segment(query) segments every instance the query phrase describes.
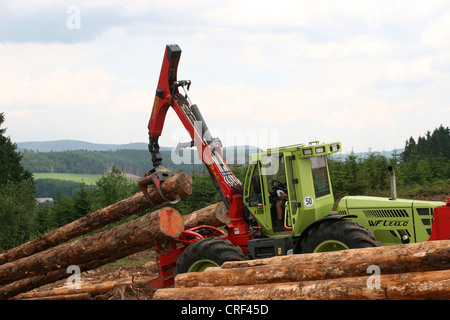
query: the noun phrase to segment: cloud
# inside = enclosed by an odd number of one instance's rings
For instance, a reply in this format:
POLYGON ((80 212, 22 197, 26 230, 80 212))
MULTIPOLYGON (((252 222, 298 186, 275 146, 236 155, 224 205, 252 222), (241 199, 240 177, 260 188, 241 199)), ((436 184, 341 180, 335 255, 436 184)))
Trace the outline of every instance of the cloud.
POLYGON ((391 54, 394 50, 398 49, 398 46, 389 40, 377 35, 370 35, 362 34, 343 41, 332 41, 324 43, 306 43, 302 49, 304 52, 306 58, 315 60, 317 59, 321 60, 330 59, 337 60, 369 58, 370 59, 379 58, 388 54, 391 54))
POLYGON ((101 105, 110 100, 110 86, 118 77, 108 73, 104 70, 97 66, 91 65, 75 73, 71 73, 65 68, 59 67, 48 73, 42 73, 35 77, 25 74, 9 72, 11 73, 1 73, 1 82, 5 84, 0 87, 0 105, 5 106, 13 106, 17 108, 21 106, 38 106, 46 108, 68 108, 101 105))
POLYGON ((175 34, 186 34, 195 29, 199 30, 199 20, 206 7, 212 7, 211 3, 189 2, 190 15, 186 15, 185 5, 173 0, 167 0, 163 2, 150 0, 126 2, 118 0, 104 1, 96 1, 82 0, 78 1, 66 0, 47 0, 31 5, 28 1, 22 0, 11 1, 7 0, 0 3, 0 42, 8 42, 19 43, 24 42, 47 43, 55 42, 72 44, 94 41, 107 34, 126 34, 130 36, 149 36, 175 34))
POLYGON ((266 32, 269 30, 280 28, 284 30, 287 27, 292 28, 306 25, 307 12, 305 4, 300 1, 288 1, 280 0, 275 4, 257 0, 247 1, 238 1, 234 0, 221 2, 219 7, 206 8, 205 16, 209 22, 222 27, 233 29, 245 27, 249 28, 258 27, 259 32, 266 32))
POLYGON ((439 72, 433 70, 432 65, 435 59, 431 56, 426 56, 421 58, 409 61, 399 60, 394 60, 388 61, 384 64, 382 73, 375 83, 381 88, 386 88, 396 86, 415 87, 419 87, 424 85, 428 85, 433 82, 438 80, 443 75, 439 72))
POLYGON ((79 1, 75 4, 71 1, 40 1, 38 5, 30 4, 28 1, 5 1, 0 4, 0 42, 28 42, 49 43, 53 42, 66 43, 75 43, 91 41, 100 36, 114 26, 126 25, 131 23, 133 16, 128 6, 124 6, 111 2, 110 6, 103 2, 79 1), (75 23, 75 27, 70 27, 75 23))
MULTIPOLYGON (((178 43, 183 51, 178 74, 180 78, 193 80, 191 96, 198 105, 215 136, 243 130, 278 130, 281 144, 304 142, 309 138, 323 140, 343 140, 346 146, 353 145, 365 151, 369 142, 375 148, 386 146, 401 147, 411 131, 432 130, 440 115, 448 113, 448 96, 450 49, 446 43, 449 6, 441 0, 421 1, 293 1, 281 0, 276 2, 231 0, 217 2, 193 0, 187 4, 177 0, 155 1, 140 1, 102 0, 94 1, 44 0, 32 5, 24 0, 0 2, 0 108, 7 111, 10 133, 21 133, 22 140, 39 133, 42 138, 55 136, 121 143, 128 142, 131 130, 135 140, 146 141, 146 129, 166 43, 178 43), (80 7, 80 29, 67 29, 68 7, 73 4, 80 7)), ((176 130, 185 131, 177 117, 169 111, 161 142, 174 146, 181 138, 172 136, 176 130)))
POLYGON ((199 106, 205 106, 201 111, 210 119, 219 119, 225 117, 237 116, 240 118, 244 118, 249 122, 261 125, 267 125, 275 122, 280 124, 301 121, 308 121, 312 119, 317 118, 326 113, 328 104, 329 105, 334 101, 353 95, 355 91, 351 88, 338 86, 325 88, 304 87, 294 88, 289 87, 283 90, 276 90, 261 86, 249 86, 243 83, 235 85, 226 85, 217 83, 193 90, 192 95, 199 98, 195 99, 199 106))
POLYGON ((436 48, 445 48, 450 49, 450 11, 448 11, 439 19, 430 24, 424 28, 421 37, 421 41, 422 45, 431 47, 436 48))
POLYGON ((118 95, 111 103, 108 107, 107 110, 108 113, 113 113, 119 116, 125 116, 128 114, 144 114, 149 116, 153 106, 153 102, 155 98, 154 92, 147 89, 141 89, 137 90, 126 91, 118 95))

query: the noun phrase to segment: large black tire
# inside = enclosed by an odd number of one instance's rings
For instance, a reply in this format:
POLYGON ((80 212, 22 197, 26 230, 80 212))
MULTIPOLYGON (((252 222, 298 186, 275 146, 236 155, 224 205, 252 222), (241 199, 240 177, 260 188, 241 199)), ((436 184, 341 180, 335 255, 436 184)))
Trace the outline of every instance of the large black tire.
POLYGON ((311 229, 308 233, 302 240, 300 244, 301 253, 307 253, 331 251, 335 251, 348 249, 374 247, 381 246, 381 242, 376 240, 373 232, 364 228, 362 225, 348 220, 332 220, 330 221, 326 221, 311 229))
POLYGON ((215 265, 220 266, 227 261, 238 261, 247 260, 241 248, 235 246, 228 240, 224 240, 216 238, 206 238, 193 243, 188 246, 179 257, 177 261, 174 273, 175 275, 181 273, 201 271, 207 266, 213 266, 215 265), (201 264, 203 260, 205 263, 201 264))

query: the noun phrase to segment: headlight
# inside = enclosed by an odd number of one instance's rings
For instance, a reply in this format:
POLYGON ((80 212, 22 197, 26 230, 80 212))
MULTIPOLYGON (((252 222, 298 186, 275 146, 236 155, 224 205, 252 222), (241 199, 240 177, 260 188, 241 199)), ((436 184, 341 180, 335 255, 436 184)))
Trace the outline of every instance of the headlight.
POLYGON ((325 147, 317 147, 316 149, 315 147, 315 151, 318 155, 320 153, 324 153, 325 151, 325 147))
POLYGON ((339 151, 340 147, 339 144, 333 144, 331 145, 330 146, 330 151, 333 152, 339 151))
POLYGON ((312 149, 304 149, 303 152, 304 155, 311 155, 312 153, 312 149))

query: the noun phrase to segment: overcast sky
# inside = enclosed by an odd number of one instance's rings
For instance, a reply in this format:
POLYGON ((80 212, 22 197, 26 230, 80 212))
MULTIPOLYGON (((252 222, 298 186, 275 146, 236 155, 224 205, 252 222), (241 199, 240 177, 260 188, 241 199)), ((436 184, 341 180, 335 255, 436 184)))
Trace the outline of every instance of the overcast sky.
MULTIPOLYGON (((190 96, 199 106, 213 135, 221 138, 225 145, 252 144, 263 148, 303 143, 314 140, 326 142, 341 141, 344 152, 379 151, 403 148, 406 140, 411 136, 415 138, 442 125, 448 126, 450 117, 450 2, 437 0, 381 1, 285 1, 203 0, 125 1, 113 0, 87 1, 43 0, 39 1, 3 0, 0 4, 0 112, 5 112, 7 133, 14 142, 72 139, 100 143, 148 142, 147 126, 166 44, 176 43, 183 49, 177 78, 193 80, 190 96)), ((169 146, 189 140, 180 122, 170 111, 160 141, 160 145, 169 146)))

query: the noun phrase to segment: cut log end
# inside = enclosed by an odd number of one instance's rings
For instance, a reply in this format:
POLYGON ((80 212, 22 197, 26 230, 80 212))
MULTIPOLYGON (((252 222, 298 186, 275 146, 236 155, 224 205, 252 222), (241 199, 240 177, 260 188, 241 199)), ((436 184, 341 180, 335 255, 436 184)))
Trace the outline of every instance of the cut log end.
POLYGON ((159 227, 161 232, 170 237, 175 238, 181 235, 181 234, 184 229, 184 224, 182 216, 174 209, 170 207, 166 207, 158 211, 160 221, 160 225, 159 227))
POLYGON ((185 228, 186 229, 201 225, 207 225, 215 227, 220 227, 231 223, 231 218, 229 218, 225 204, 223 202, 219 202, 193 212, 188 215, 183 216, 185 228))

